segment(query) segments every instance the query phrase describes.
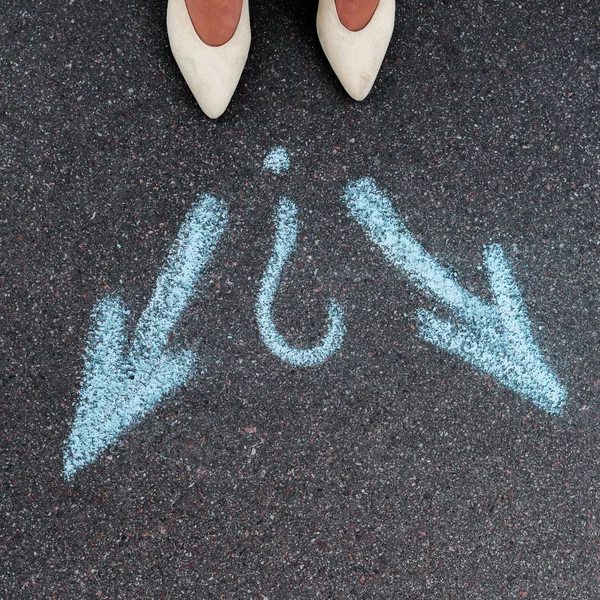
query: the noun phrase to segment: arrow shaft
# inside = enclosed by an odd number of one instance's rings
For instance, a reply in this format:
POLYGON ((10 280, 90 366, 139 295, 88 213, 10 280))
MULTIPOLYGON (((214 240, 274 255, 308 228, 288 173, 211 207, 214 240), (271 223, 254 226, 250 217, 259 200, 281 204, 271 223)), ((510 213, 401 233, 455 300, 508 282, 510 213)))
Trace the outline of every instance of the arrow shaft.
POLYGON ((158 276, 154 293, 139 319, 132 348, 132 357, 147 357, 160 355, 168 343, 168 337, 183 311, 191 300, 195 286, 205 266, 210 259, 215 247, 225 228, 226 216, 224 205, 209 195, 204 195, 199 203, 188 214, 168 255, 165 266, 158 276))
POLYGON ((451 271, 440 265, 436 259, 431 256, 406 228, 399 218, 389 199, 376 185, 372 179, 365 178, 349 184, 346 189, 344 199, 350 210, 352 215, 366 231, 371 241, 379 246, 388 260, 396 267, 404 272, 408 278, 421 289, 444 304, 450 309, 460 314, 465 320, 478 321, 483 317, 490 322, 494 322, 494 314, 486 304, 457 283, 451 271))

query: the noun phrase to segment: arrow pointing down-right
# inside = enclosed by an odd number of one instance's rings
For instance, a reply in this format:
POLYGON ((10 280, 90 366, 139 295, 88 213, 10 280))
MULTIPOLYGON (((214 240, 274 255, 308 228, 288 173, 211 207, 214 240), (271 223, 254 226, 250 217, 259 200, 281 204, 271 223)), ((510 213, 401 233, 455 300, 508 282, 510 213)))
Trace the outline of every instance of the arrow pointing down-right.
POLYGON ((350 183, 346 188, 344 199, 352 215, 361 225, 372 242, 381 248, 385 257, 423 291, 442 303, 448 314, 447 319, 422 308, 416 313, 420 337, 442 349, 460 357, 549 413, 561 413, 567 397, 566 391, 543 356, 533 337, 531 324, 514 276, 500 245, 495 244, 486 247, 484 257, 494 302, 487 302, 473 295, 457 283, 451 271, 443 267, 423 248, 402 223, 389 200, 377 187, 373 179, 365 178, 350 183))

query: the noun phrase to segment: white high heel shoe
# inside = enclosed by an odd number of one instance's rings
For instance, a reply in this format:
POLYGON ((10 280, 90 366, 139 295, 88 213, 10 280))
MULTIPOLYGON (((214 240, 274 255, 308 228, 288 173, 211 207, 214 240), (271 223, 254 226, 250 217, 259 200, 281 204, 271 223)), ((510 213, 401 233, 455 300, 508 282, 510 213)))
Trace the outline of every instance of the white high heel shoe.
POLYGON ((167 31, 172 52, 183 76, 199 105, 207 116, 214 119, 219 117, 226 109, 237 86, 248 56, 251 38, 248 0, 244 0, 237 28, 230 40, 221 46, 211 46, 204 43, 196 33, 184 0, 169 0, 167 10, 167 31))
POLYGON ((318 36, 324 51, 335 73, 349 95, 356 100, 363 100, 371 90, 384 58, 393 32, 395 16, 395 0, 380 0, 371 20, 363 29, 356 31, 349 30, 340 21, 334 0, 319 0, 317 19, 317 28, 318 36))

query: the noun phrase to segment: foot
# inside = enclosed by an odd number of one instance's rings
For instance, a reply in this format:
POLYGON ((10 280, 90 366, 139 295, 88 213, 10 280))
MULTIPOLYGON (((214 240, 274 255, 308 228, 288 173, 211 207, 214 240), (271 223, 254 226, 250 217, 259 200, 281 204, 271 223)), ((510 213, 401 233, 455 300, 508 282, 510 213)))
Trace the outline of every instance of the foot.
POLYGON ((236 88, 246 62, 250 46, 251 36, 248 0, 168 0, 167 9, 167 28, 170 46, 180 70, 196 100, 206 115, 211 118, 217 118, 225 111, 236 88))
POLYGON ((236 31, 240 18, 243 0, 185 0, 190 17, 196 33, 205 44, 212 46, 221 46, 228 42, 236 31))
POLYGON ((336 9, 341 23, 351 31, 358 31, 364 28, 370 21, 379 3, 379 0, 335 0, 336 9))
POLYGON ((359 101, 364 99, 371 89, 382 63, 394 29, 395 9, 395 0, 319 0, 319 7, 317 13, 317 32, 324 51, 335 73, 350 96, 359 101))

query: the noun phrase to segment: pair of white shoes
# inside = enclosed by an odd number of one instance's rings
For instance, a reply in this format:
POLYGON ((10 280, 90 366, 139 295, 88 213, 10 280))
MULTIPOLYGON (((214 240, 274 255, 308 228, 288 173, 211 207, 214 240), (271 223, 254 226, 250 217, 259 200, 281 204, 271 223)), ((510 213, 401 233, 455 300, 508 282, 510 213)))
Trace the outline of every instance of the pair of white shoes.
MULTIPOLYGON (((169 40, 174 57, 188 85, 201 108, 209 118, 217 118, 225 111, 236 88, 247 59, 251 38, 248 0, 243 0, 241 15, 235 32, 229 41, 219 46, 206 45, 197 34, 189 14, 185 0, 168 0, 167 25, 169 40)), ((395 0, 380 0, 368 24, 358 31, 350 31, 340 21, 334 0, 319 0, 317 19, 317 30, 319 39, 331 66, 349 95, 359 101, 367 96, 372 87, 382 63, 393 32, 395 13, 395 0)))

